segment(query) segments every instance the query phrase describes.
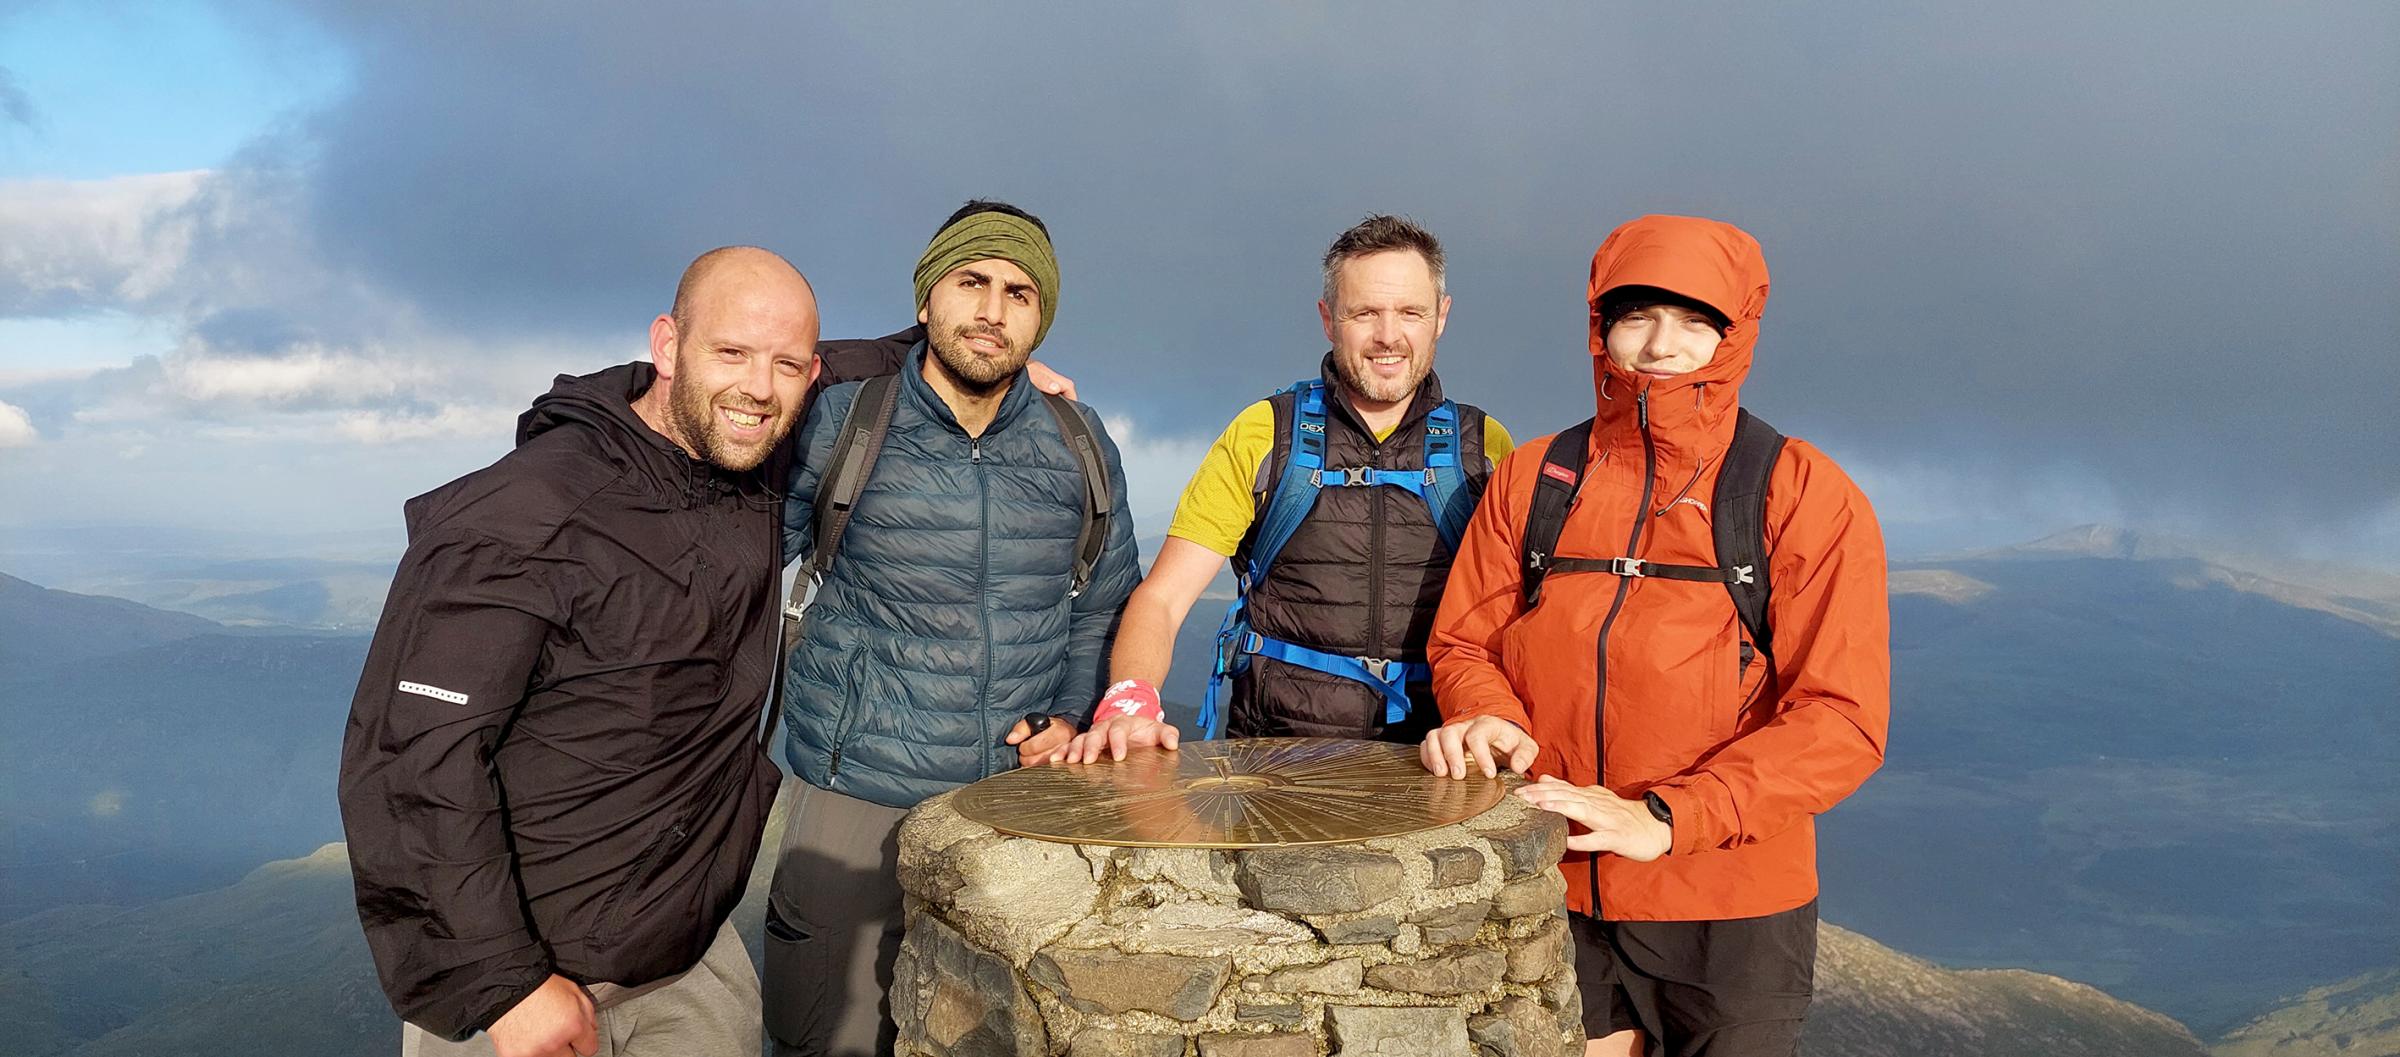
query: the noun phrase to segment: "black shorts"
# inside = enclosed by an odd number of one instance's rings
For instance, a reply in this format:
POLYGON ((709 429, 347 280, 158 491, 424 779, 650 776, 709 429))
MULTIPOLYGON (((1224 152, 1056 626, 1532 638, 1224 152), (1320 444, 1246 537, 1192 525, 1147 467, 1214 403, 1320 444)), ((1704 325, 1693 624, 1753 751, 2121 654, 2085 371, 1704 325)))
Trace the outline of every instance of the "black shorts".
POLYGON ((1649 1053, 1680 1057, 1792 1057, 1798 1050, 1802 1023, 1812 996, 1818 909, 1814 900, 1800 907, 1759 918, 1679 922, 1610 922, 1570 913, 1585 1032, 1594 1040, 1627 1029, 1640 1029, 1653 1041, 1649 1053))

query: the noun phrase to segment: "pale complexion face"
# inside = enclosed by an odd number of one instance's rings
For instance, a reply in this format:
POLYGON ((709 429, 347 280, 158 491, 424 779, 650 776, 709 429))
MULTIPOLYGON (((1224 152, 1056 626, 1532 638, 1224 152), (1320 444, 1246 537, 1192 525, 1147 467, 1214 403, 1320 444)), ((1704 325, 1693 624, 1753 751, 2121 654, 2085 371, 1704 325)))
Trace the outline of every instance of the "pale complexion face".
POLYGON ((918 319, 927 326, 929 346, 939 367, 960 389, 972 393, 989 393, 1026 366, 1041 319, 1041 294, 1032 277, 1014 262, 995 258, 971 262, 950 271, 934 283, 918 319))
POLYGON ((1708 315, 1691 309, 1672 305, 1652 305, 1626 314, 1611 325, 1606 336, 1606 347, 1610 360, 1624 370, 1659 378, 1672 377, 1700 369, 1712 361, 1722 336, 1708 315))
POLYGON ((1372 404, 1390 404, 1409 399, 1433 366, 1436 342, 1445 325, 1451 299, 1441 293, 1425 257, 1413 250, 1391 250, 1349 259, 1339 266, 1333 302, 1318 302, 1326 336, 1331 343, 1336 374, 1357 400, 1372 404))
POLYGON ((793 427, 808 386, 817 373, 818 314, 815 299, 805 280, 779 261, 734 261, 719 265, 693 292, 680 323, 669 314, 652 322, 652 358, 661 378, 656 384, 668 387, 663 432, 695 457, 735 472, 756 468, 793 427))

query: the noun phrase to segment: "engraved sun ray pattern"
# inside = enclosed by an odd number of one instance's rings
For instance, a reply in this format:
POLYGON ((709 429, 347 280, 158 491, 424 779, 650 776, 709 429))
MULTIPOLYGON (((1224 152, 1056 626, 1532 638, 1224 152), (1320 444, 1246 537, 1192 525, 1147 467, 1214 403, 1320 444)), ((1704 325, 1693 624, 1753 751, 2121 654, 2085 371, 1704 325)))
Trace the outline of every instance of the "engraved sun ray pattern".
POLYGON ((1457 822, 1490 808, 1504 791, 1498 779, 1451 780, 1424 772, 1414 747, 1352 740, 1270 738, 1188 743, 1176 752, 1138 748, 1124 761, 1029 767, 988 778, 960 791, 956 807, 962 813, 1003 833, 1083 844, 1238 848, 1345 842, 1406 833, 1457 822))

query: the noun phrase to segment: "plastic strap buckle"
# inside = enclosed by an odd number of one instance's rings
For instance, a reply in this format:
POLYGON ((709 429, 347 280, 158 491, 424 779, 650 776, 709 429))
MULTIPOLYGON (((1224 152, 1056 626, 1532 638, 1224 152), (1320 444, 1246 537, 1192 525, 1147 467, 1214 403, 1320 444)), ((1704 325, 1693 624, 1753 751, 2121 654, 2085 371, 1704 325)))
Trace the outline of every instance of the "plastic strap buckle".
POLYGON ((1631 577, 1642 577, 1648 575, 1646 570, 1647 562, 1641 559, 1626 557, 1617 557, 1609 560, 1609 571, 1615 575, 1631 577))

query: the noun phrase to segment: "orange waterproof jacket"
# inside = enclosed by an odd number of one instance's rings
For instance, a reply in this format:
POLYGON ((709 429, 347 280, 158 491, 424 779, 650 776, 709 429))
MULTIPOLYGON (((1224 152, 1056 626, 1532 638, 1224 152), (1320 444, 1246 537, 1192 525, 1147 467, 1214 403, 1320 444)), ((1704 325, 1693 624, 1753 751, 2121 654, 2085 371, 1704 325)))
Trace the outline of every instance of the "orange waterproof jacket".
MULTIPOLYGON (((1715 920, 1758 916, 1798 907, 1817 895, 1813 818, 1856 789, 1882 762, 1889 711, 1889 660, 1885 554, 1879 527, 1864 494, 1821 452, 1796 438, 1786 444, 1770 478, 1764 520, 1770 573, 1771 663, 1743 663, 1745 633, 1723 584, 1559 571, 1547 577, 1537 606, 1523 605, 1519 554, 1527 515, 1551 436, 1522 445, 1496 470, 1456 556, 1428 647, 1444 720, 1498 715, 1526 729, 1541 746, 1533 772, 1606 787, 1629 799, 1655 790, 1673 812, 1673 851, 1650 864, 1571 851, 1563 867, 1574 909, 1611 920, 1715 920)), ((1748 373, 1770 282, 1757 242, 1734 226, 1697 218, 1646 216, 1615 231, 1594 255, 1589 292, 1594 308, 1590 347, 1598 403, 1583 483, 1556 548, 1558 558, 1634 557, 1666 564, 1716 566, 1708 504, 1735 426, 1739 384, 1748 373), (1618 285, 1656 286, 1712 305, 1733 322, 1709 364, 1686 375, 1659 379, 1619 369, 1607 358, 1597 310, 1600 294, 1618 285)))

